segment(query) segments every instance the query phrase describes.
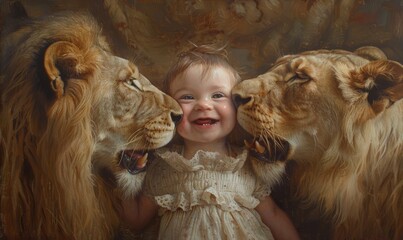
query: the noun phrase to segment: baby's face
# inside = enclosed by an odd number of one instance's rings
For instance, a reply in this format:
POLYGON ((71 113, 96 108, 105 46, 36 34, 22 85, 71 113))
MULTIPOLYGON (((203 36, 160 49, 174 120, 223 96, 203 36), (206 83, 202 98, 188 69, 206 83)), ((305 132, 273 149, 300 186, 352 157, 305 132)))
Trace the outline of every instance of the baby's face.
POLYGON ((218 141, 225 141, 226 136, 232 131, 236 123, 236 110, 232 101, 231 94, 231 90, 235 83, 233 75, 226 69, 222 67, 214 67, 203 76, 202 66, 197 65, 191 67, 171 83, 169 94, 178 101, 183 111, 183 118, 177 128, 178 133, 186 140, 202 143, 214 143, 218 141))

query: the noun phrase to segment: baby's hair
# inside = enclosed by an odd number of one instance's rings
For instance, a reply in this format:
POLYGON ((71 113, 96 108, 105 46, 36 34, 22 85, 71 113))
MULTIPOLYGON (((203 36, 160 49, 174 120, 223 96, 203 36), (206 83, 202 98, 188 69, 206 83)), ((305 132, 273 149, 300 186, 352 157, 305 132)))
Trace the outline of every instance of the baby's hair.
POLYGON ((180 53, 177 60, 173 66, 171 67, 166 76, 163 83, 163 90, 168 93, 169 93, 170 86, 173 80, 182 75, 188 68, 193 66, 200 65, 203 67, 202 72, 203 76, 210 71, 211 68, 218 66, 223 67, 229 71, 233 75, 235 83, 239 82, 241 78, 239 74, 233 66, 229 65, 228 54, 225 48, 227 46, 216 47, 213 45, 202 45, 198 46, 192 43, 193 47, 186 51, 180 53))

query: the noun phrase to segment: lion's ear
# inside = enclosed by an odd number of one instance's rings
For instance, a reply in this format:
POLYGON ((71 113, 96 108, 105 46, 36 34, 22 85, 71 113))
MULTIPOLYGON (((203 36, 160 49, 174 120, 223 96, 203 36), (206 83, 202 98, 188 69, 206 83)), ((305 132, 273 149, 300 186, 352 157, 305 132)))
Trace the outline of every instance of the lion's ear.
POLYGON ((61 41, 51 44, 46 50, 44 56, 44 68, 47 75, 49 79, 51 88, 55 93, 58 98, 65 94, 65 86, 67 82, 67 79, 74 75, 76 71, 75 69, 78 62, 79 51, 78 47, 71 43, 66 41, 61 41))
POLYGON ((403 67, 400 63, 388 60, 380 60, 371 62, 361 68, 358 76, 358 81, 362 83, 363 91, 368 93, 367 99, 373 110, 376 114, 381 112, 392 105, 395 102, 403 98, 403 67))

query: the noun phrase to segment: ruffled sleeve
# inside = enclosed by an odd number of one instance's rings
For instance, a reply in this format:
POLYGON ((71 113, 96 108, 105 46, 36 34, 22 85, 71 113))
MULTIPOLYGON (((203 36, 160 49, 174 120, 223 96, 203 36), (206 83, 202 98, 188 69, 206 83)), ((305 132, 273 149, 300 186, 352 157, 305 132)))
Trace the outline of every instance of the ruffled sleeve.
POLYGON ((260 200, 268 196, 270 196, 271 192, 271 189, 269 185, 267 184, 266 184, 258 179, 256 185, 256 187, 253 193, 253 196, 258 199, 260 200))

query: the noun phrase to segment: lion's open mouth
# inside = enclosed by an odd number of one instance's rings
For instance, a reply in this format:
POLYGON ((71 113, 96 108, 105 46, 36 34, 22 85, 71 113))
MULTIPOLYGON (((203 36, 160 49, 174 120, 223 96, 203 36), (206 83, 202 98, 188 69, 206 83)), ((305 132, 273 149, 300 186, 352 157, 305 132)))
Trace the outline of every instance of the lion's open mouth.
POLYGON ((139 151, 131 150, 124 150, 119 153, 119 159, 120 157, 119 166, 125 169, 131 174, 137 174, 146 170, 148 159, 148 152, 147 152, 143 150, 139 151))
POLYGON ((265 139, 259 138, 258 140, 254 139, 250 142, 243 140, 251 156, 261 161, 269 163, 273 163, 277 161, 286 161, 290 151, 290 144, 286 141, 282 139, 278 138, 274 139, 268 138, 270 139, 265 139))

